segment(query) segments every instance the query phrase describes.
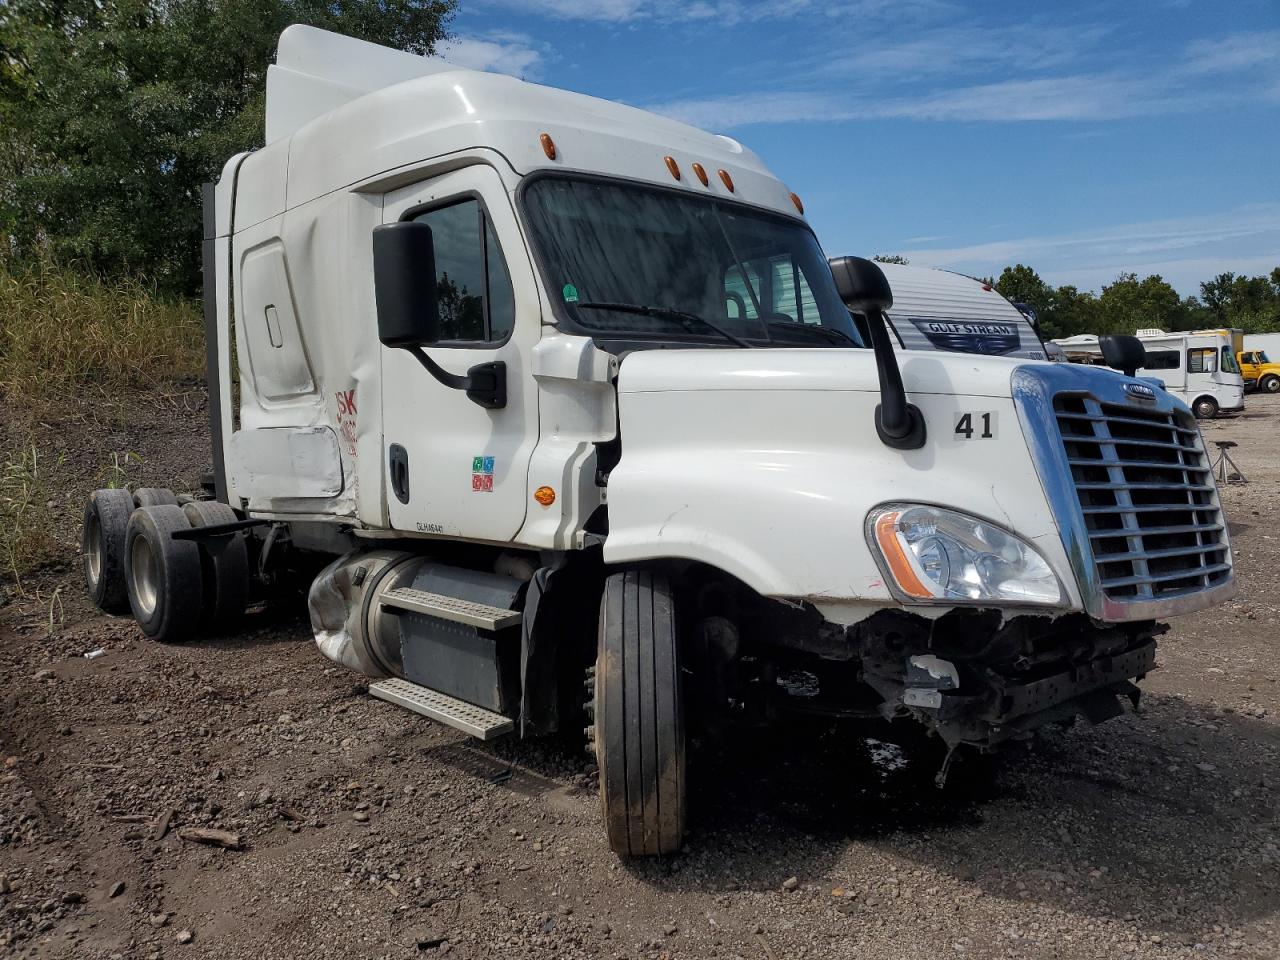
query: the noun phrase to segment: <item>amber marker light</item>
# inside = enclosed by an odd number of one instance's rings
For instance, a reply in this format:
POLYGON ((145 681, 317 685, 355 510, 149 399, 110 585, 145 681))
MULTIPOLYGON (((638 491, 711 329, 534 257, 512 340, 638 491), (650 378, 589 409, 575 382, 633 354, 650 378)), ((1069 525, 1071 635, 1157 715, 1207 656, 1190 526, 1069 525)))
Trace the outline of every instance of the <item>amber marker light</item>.
POLYGON ((709 186, 709 179, 705 169, 700 163, 694 162, 692 165, 692 169, 695 175, 704 187, 709 186))
POLYGON ((802 215, 804 214, 804 207, 802 201, 796 193, 792 192, 789 196, 793 204, 799 213, 802 215))
POLYGON ((913 598, 925 600, 934 599, 934 595, 919 578, 908 559, 904 548, 897 534, 897 522, 901 514, 897 511, 890 511, 881 515, 875 522, 875 536, 884 558, 900 589, 907 595, 913 598))
POLYGON ((540 135, 539 140, 544 152, 548 159, 555 160, 557 155, 556 147, 553 140, 550 135, 544 132, 540 135))
POLYGON ((534 493, 534 498, 541 506, 550 506, 555 502, 556 496, 554 489, 548 486, 540 486, 534 493))
POLYGON ((720 169, 718 173, 720 179, 724 185, 731 193, 735 190, 732 178, 726 170, 720 169))
POLYGON ((681 178, 681 174, 677 162, 673 157, 668 155, 664 157, 664 162, 668 170, 675 180, 679 181, 681 178))

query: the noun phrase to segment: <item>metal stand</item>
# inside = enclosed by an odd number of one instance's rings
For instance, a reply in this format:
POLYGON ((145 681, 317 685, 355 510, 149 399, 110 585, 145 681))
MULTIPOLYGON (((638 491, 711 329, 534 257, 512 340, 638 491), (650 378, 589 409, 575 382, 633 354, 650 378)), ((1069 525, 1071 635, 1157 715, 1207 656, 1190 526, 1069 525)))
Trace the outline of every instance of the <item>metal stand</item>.
POLYGON ((1213 441, 1218 448, 1218 456, 1210 467, 1219 483, 1245 483, 1249 482, 1231 456, 1229 450, 1239 445, 1233 441, 1213 441), (1227 469, 1229 465, 1232 472, 1228 474, 1227 469))

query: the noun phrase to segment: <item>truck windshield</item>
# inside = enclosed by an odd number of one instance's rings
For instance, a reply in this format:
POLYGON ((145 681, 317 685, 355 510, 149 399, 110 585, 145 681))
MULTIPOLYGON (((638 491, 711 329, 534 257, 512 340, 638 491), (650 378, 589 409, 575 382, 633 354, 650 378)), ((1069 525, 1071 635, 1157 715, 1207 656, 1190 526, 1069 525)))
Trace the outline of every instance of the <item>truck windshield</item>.
POLYGON ((861 346, 865 345, 838 294, 827 263, 812 233, 800 223, 762 211, 691 194, 602 181, 546 177, 531 182, 523 195, 526 214, 551 296, 574 325, 586 332, 606 334, 623 339, 713 341, 726 342, 725 333, 760 346, 861 346), (679 321, 678 312, 704 320, 705 325, 679 321), (610 303, 629 307, 625 310, 608 310, 610 303))
POLYGON ((1241 372, 1232 349, 1228 345, 1221 348, 1222 360, 1221 365, 1223 371, 1229 373, 1239 373, 1241 372))

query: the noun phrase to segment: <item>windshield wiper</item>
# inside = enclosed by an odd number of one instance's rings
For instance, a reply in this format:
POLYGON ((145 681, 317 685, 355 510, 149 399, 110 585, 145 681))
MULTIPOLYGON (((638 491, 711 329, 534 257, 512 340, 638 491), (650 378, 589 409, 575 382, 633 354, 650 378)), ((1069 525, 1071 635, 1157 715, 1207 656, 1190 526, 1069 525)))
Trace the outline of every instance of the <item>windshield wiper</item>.
POLYGON ((829 343, 861 347, 852 337, 837 328, 814 324, 799 323, 790 321, 766 321, 768 328, 777 330, 781 333, 801 332, 823 335, 829 343))
POLYGON ((715 323, 695 314, 664 306, 625 303, 619 302, 584 301, 573 303, 577 308, 606 310, 624 313, 670 318, 680 323, 688 329, 695 325, 699 325, 715 332, 742 348, 753 348, 755 345, 724 329, 715 323))

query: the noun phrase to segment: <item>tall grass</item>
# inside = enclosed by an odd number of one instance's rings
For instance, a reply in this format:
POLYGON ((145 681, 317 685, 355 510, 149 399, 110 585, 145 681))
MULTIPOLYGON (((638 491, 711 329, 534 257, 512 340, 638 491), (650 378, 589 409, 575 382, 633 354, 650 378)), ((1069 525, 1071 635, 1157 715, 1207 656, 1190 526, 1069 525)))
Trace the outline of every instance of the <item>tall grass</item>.
POLYGON ((0 578, 11 576, 21 590, 21 574, 53 558, 57 546, 53 531, 54 522, 48 472, 44 461, 35 445, 31 444, 5 455, 0 465, 0 578))
POLYGON ((22 266, 0 261, 0 391, 10 404, 49 402, 86 393, 109 394, 123 389, 161 386, 172 381, 204 376, 204 340, 199 307, 190 301, 162 296, 144 283, 127 279, 106 281, 72 268, 47 264, 22 266))

